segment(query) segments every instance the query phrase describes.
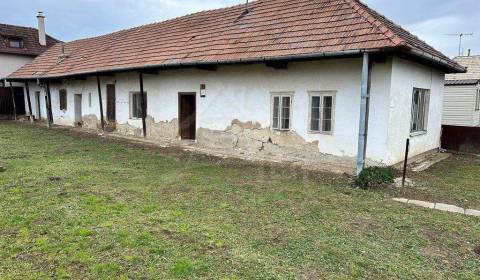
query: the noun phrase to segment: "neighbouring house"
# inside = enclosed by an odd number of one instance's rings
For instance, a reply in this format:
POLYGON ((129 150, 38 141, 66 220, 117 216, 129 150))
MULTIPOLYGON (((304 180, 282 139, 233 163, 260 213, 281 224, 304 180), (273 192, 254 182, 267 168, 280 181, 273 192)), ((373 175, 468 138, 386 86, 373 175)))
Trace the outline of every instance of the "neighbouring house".
POLYGON ((26 27, 4 24, 0 23, 0 118, 8 118, 26 114, 24 88, 22 83, 12 83, 6 82, 6 77, 21 67, 31 62, 36 57, 58 42, 59 41, 45 34, 44 14, 39 12, 38 17, 38 29, 26 27))
POLYGON ((427 44, 357 0, 258 0, 248 4, 201 12, 162 22, 146 25, 101 36, 56 45, 27 65, 9 76, 9 80, 30 84, 30 94, 50 124, 112 130, 117 134, 145 137, 153 141, 170 141, 187 142, 200 147, 253 157, 279 160, 306 161, 310 164, 347 163, 361 171, 365 164, 392 165, 403 161, 406 139, 411 138, 411 157, 439 148, 445 73, 461 73, 464 68, 427 44))
POLYGON ((464 73, 450 74, 446 75, 442 125, 476 127, 480 126, 480 55, 478 56, 461 56, 454 58, 455 61, 466 68, 468 72, 464 73))
POLYGON ((442 122, 443 126, 442 137, 442 147, 446 149, 460 152, 475 153, 480 154, 480 55, 471 56, 469 51, 469 56, 461 56, 454 58, 457 63, 467 68, 466 73, 450 74, 446 75, 442 122))

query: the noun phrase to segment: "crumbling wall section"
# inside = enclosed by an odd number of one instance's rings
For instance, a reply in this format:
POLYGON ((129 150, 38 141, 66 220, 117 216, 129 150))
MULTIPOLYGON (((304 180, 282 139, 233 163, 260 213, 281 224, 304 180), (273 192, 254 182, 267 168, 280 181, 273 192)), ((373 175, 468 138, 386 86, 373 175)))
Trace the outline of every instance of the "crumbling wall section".
POLYGON ((155 119, 150 115, 146 117, 147 138, 158 139, 176 139, 178 136, 179 127, 178 126, 178 119, 173 119, 170 121, 165 121, 155 122, 155 119))
POLYGON ((305 141, 300 135, 293 131, 276 131, 269 128, 262 128, 259 123, 249 122, 244 123, 237 120, 233 120, 231 125, 224 131, 199 128, 197 132, 197 139, 199 145, 209 148, 229 150, 240 153, 252 155, 261 154, 268 156, 275 157, 311 158, 321 155, 318 146, 318 141, 310 142, 305 141))
POLYGON ((97 116, 94 114, 88 114, 90 115, 86 115, 82 116, 82 127, 88 129, 93 130, 97 130, 101 129, 101 123, 97 116))

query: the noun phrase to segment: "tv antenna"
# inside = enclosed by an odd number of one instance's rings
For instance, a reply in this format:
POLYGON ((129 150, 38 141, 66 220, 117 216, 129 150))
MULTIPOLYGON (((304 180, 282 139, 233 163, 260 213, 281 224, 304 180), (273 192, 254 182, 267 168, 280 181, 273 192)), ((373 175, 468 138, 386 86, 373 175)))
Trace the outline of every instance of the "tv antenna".
POLYGON ((454 36, 459 37, 459 50, 458 55, 461 56, 463 55, 462 44, 462 40, 464 36, 472 36, 475 34, 471 33, 456 33, 454 34, 445 34, 448 36, 454 36))

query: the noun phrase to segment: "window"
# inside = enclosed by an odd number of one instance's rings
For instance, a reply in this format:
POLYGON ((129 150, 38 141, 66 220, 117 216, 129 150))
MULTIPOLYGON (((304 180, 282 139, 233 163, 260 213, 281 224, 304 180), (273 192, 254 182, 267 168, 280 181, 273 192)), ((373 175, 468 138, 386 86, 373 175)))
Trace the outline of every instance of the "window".
POLYGON ((335 101, 335 92, 316 92, 310 94, 310 131, 315 132, 329 133, 333 132, 334 111, 335 101))
POLYGON ((22 48, 22 40, 20 39, 13 38, 9 38, 8 41, 8 46, 11 48, 22 48))
POLYGON ((272 128, 279 130, 289 130, 291 125, 291 100, 292 98, 290 94, 272 94, 272 128))
POLYGON ((90 108, 92 105, 92 94, 93 93, 89 92, 88 97, 88 102, 90 108))
POLYGON ((67 91, 65 89, 61 89, 60 91, 59 89, 60 110, 67 110, 67 91))
MULTIPOLYGON (((142 118, 142 109, 141 102, 142 96, 140 92, 132 92, 130 96, 130 117, 134 119, 142 118)), ((145 98, 145 108, 147 108, 147 94, 148 93, 144 92, 145 98)))
POLYGON ((429 108, 429 100, 430 90, 424 89, 414 88, 413 93, 412 101, 411 120, 411 133, 426 131, 427 129, 428 114, 429 108))
POLYGON ((480 111, 480 89, 477 89, 476 92, 476 98, 475 109, 476 111, 480 111))

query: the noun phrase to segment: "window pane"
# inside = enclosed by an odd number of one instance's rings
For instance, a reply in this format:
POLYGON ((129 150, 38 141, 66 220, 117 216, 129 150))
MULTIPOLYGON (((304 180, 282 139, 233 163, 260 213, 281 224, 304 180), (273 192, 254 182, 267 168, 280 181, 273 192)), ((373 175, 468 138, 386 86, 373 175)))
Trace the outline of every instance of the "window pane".
POLYGON ((312 107, 317 108, 321 107, 320 106, 320 97, 318 96, 312 96, 312 107))
POLYGON ((312 96, 312 100, 311 102, 312 106, 311 111, 311 119, 310 130, 315 131, 319 131, 320 129, 320 97, 318 96, 312 96))
POLYGON ((273 120, 272 127, 276 129, 280 128, 279 127, 279 105, 280 99, 278 96, 273 98, 273 120))
POLYGON ((411 125, 411 129, 412 131, 416 131, 418 130, 417 126, 418 114, 418 103, 419 97, 418 90, 416 89, 414 89, 412 101, 412 113, 411 120, 412 124, 411 125))
POLYGON ((322 128, 324 132, 328 132, 332 131, 332 121, 330 120, 323 120, 322 123, 322 128))
POLYGON ((290 97, 286 96, 285 96, 283 97, 282 98, 282 102, 281 127, 283 129, 289 129, 290 127, 290 97))
POLYGON ((9 47, 14 48, 20 48, 21 46, 21 42, 20 40, 16 40, 12 39, 13 40, 9 40, 9 47))
POLYGON ((137 118, 141 118, 142 116, 141 95, 139 92, 137 95, 136 93, 137 99, 137 118))
POLYGON ((333 106, 333 97, 331 96, 324 96, 323 103, 323 107, 332 108, 333 106))
POLYGON ((138 103, 137 94, 132 94, 132 118, 138 118, 138 103))
POLYGON ((413 89, 412 104, 411 128, 411 132, 426 131, 428 118, 429 102, 429 90, 425 89, 413 89))

